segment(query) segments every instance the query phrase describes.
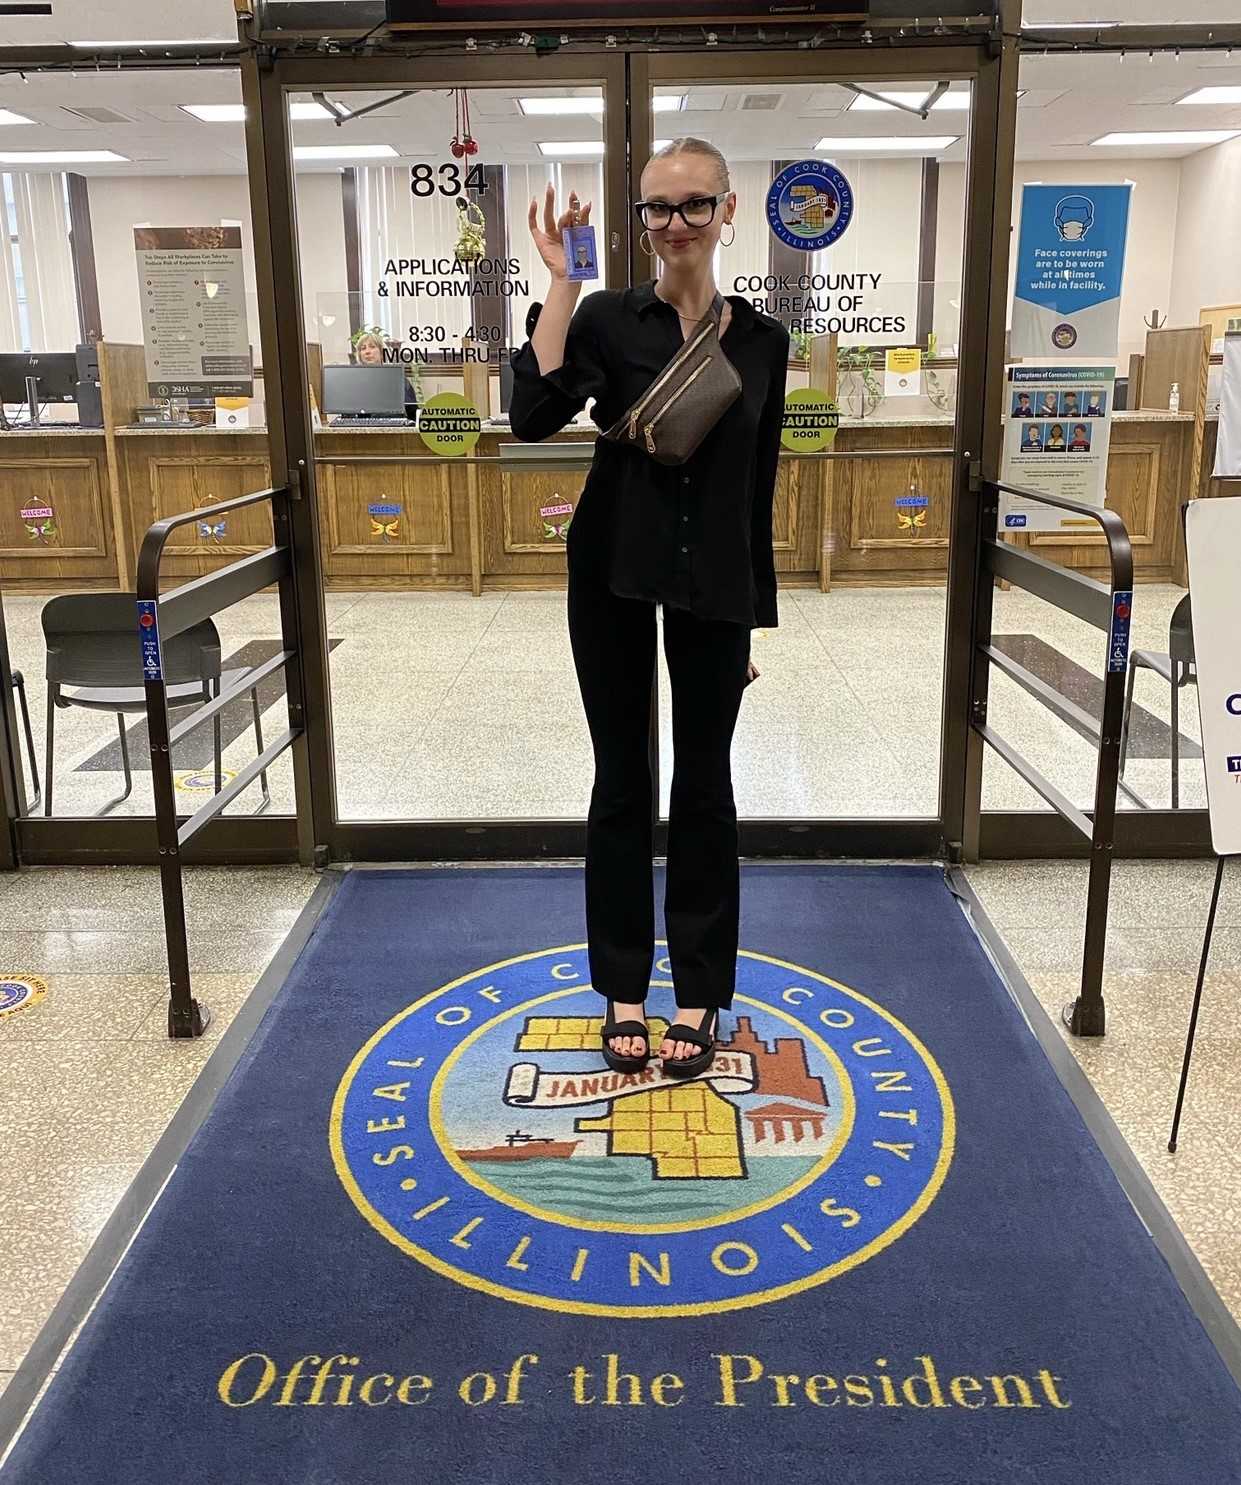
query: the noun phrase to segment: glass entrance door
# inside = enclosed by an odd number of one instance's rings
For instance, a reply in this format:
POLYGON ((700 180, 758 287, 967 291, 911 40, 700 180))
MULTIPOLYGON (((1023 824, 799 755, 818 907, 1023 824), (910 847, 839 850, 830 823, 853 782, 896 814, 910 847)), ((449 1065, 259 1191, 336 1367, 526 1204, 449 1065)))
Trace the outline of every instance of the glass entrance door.
MULTIPOLYGON (((791 332, 786 407, 802 411, 787 422, 774 502, 772 537, 780 593, 778 627, 755 630, 750 654, 761 677, 746 691, 733 747, 734 786, 741 820, 853 819, 938 821, 948 556, 953 485, 970 81, 934 74, 874 76, 817 64, 813 73, 752 54, 687 68, 666 57, 652 61, 648 83, 656 151, 678 136, 704 137, 724 154, 737 204, 732 233, 723 234, 714 265, 721 293, 741 296, 791 332)), ((661 654, 660 717, 662 806, 666 810, 671 783, 673 707, 661 654)), ((661 271, 659 251, 638 258, 636 272, 661 271)), ((635 141, 635 165, 647 158, 645 142, 635 141)))
POLYGON ((578 820, 587 812, 593 770, 590 740, 578 698, 563 612, 566 537, 588 466, 595 428, 584 410, 545 445, 520 444, 509 429, 510 353, 526 339, 528 314, 545 298, 548 273, 530 232, 531 211, 540 230, 575 197, 596 238, 596 275, 584 292, 624 284, 629 246, 623 208, 623 97, 608 79, 554 86, 520 79, 474 87, 467 68, 447 88, 335 90, 331 106, 349 111, 366 130, 310 119, 311 93, 290 95, 294 157, 323 164, 296 177, 298 214, 341 209, 346 218, 346 260, 333 263, 302 260, 302 287, 315 397, 314 462, 333 727, 337 818, 343 823, 578 820))
MULTIPOLYGON (((309 717, 314 833, 333 858, 578 854, 594 764, 566 632, 565 545, 597 432, 588 407, 540 443, 521 443, 508 429, 509 355, 527 339, 529 308, 544 298, 548 276, 530 232, 530 210, 541 227, 549 182, 558 214, 571 191, 590 206, 599 262, 586 293, 651 276, 632 209, 644 165, 659 142, 693 134, 723 149, 739 199, 733 240, 715 264, 718 283, 790 329, 789 403, 817 414, 788 419, 771 524, 780 593, 778 627, 754 631, 752 655, 761 677, 747 692, 732 754, 744 853, 930 854, 962 834, 943 822, 945 790, 959 813, 961 749, 941 745, 941 716, 964 733, 963 653, 946 672, 951 582, 968 462, 982 447, 982 404, 960 415, 956 383, 981 387, 987 353, 988 297, 964 292, 971 240, 974 279, 986 279, 991 219, 967 186, 981 47, 934 49, 656 53, 521 59, 422 59, 415 75, 402 59, 280 62, 265 94, 265 126, 278 93, 297 179, 284 178, 304 243, 296 295, 274 284, 275 304, 303 317, 307 388, 303 428, 293 391, 284 398, 284 454, 306 471, 316 594, 300 608, 322 637, 322 694, 309 717), (306 217, 340 210, 345 224, 342 258, 307 250, 306 217)), ((661 649, 652 683, 651 751, 666 814, 672 759, 671 697, 661 649)), ((999 86, 993 75, 984 94, 993 133, 999 86)), ((279 175, 281 143, 266 139, 269 166, 279 175)))

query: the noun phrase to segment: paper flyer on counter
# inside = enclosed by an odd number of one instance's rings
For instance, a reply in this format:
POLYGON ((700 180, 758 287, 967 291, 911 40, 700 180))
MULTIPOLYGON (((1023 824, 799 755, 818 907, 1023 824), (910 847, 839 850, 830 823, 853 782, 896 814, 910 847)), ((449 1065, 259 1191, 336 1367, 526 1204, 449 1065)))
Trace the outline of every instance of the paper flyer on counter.
MULTIPOLYGON (((1115 374, 1114 367, 1021 366, 1008 368, 1002 481, 1103 509, 1106 499, 1106 484, 1115 374)), ((1098 532, 1097 522, 1035 501, 1005 493, 1000 512, 1001 530, 1098 532)))

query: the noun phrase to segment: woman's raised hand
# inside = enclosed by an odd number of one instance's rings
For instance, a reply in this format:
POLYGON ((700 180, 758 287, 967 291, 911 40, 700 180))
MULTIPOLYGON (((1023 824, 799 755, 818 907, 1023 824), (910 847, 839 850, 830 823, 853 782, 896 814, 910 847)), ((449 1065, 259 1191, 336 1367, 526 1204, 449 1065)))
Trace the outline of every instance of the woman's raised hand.
MULTIPOLYGON (((537 198, 532 198, 528 215, 530 231, 535 245, 553 280, 566 280, 567 269, 562 235, 564 228, 574 224, 574 213, 578 206, 578 199, 575 192, 570 192, 568 209, 557 218, 555 211, 554 186, 548 182, 543 205, 543 218, 541 228, 539 223, 537 198)), ((592 202, 587 202, 580 210, 577 225, 588 225, 592 202)))

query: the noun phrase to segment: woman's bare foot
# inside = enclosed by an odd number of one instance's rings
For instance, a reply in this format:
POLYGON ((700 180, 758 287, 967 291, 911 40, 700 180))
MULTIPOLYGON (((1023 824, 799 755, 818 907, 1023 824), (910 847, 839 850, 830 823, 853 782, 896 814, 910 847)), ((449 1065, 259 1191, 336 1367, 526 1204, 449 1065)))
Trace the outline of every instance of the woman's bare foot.
MULTIPOLYGON (((608 1044, 614 1051, 623 1056, 640 1056, 648 1050, 646 1040, 639 1036, 620 1035, 608 1037, 608 1044)), ((636 1020, 645 1023, 644 1003, 627 1003, 612 1001, 613 1010, 615 1021, 636 1020)))
POLYGON ((691 1025, 697 1029, 704 1017, 705 1008, 678 1008, 661 1042, 658 1054, 659 1058, 685 1059, 701 1052, 701 1048, 697 1044, 674 1038, 671 1029, 677 1025, 691 1025))

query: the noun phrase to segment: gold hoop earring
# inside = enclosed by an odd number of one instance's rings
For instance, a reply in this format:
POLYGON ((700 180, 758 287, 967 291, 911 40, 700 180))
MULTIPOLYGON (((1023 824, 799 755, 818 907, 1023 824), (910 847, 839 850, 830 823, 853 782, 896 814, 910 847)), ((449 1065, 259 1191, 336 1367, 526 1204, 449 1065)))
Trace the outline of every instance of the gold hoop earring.
POLYGON ((732 230, 732 234, 726 242, 722 237, 722 227, 720 239, 721 243, 724 247, 731 246, 735 238, 735 225, 731 222, 726 222, 722 225, 728 225, 732 230))
POLYGON ((648 244, 650 240, 648 232, 644 229, 639 238, 639 245, 643 252, 648 256, 654 256, 654 247, 644 244, 643 239, 647 239, 648 244))

